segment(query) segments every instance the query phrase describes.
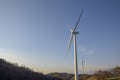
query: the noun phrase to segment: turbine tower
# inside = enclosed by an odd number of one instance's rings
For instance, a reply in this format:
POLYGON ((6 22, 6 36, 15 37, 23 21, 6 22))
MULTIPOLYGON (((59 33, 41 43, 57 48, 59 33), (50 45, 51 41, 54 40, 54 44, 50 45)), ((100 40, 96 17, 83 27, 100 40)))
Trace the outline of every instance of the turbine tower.
POLYGON ((77 50, 76 39, 76 35, 80 33, 76 31, 76 29, 80 20, 81 17, 83 13, 83 8, 81 12, 81 13, 78 19, 78 20, 73 28, 74 29, 69 28, 71 33, 69 42, 67 51, 67 55, 69 53, 70 47, 73 39, 74 47, 74 70, 75 80, 78 80, 78 68, 77 55, 77 50))

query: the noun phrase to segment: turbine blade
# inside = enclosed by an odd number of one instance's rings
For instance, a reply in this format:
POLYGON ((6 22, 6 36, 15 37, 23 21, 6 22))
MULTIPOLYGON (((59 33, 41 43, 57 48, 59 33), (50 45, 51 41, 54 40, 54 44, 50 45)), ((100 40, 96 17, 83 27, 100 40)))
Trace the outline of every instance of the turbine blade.
POLYGON ((65 25, 69 28, 70 32, 72 32, 73 31, 68 24, 65 25))
POLYGON ((75 25, 73 29, 73 31, 75 31, 77 27, 81 17, 83 13, 83 8, 81 12, 81 13, 76 24, 75 25))
POLYGON ((66 58, 68 56, 70 48, 72 42, 73 36, 72 31, 71 33, 68 46, 67 49, 66 58))

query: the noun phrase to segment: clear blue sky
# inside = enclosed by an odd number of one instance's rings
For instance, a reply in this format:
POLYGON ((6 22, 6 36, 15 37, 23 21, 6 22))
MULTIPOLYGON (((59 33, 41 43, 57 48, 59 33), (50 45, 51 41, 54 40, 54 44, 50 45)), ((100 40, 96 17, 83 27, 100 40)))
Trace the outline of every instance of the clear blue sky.
POLYGON ((65 58, 67 46, 70 34, 69 30, 66 26, 66 24, 70 25, 71 27, 72 28, 77 20, 79 15, 82 8, 84 9, 84 12, 80 22, 77 29, 80 33, 77 37, 78 58, 79 68, 79 73, 82 73, 81 68, 81 62, 82 58, 84 59, 85 63, 85 72, 87 73, 95 71, 99 69, 108 69, 120 64, 119 59, 120 61, 120 1, 118 0, 0 0, 0 58, 3 58, 11 62, 15 62, 19 64, 24 64, 29 67, 34 69, 35 71, 39 71, 44 73, 55 72, 68 72, 73 73, 73 47, 71 47, 70 53, 66 60, 66 58, 65 58))

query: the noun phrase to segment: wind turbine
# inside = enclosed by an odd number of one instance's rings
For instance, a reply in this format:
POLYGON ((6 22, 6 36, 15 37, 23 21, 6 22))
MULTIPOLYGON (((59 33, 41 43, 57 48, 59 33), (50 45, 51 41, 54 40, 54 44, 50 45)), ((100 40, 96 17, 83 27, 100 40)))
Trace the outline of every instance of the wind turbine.
POLYGON ((76 35, 80 33, 76 31, 76 29, 80 20, 81 17, 83 13, 83 8, 82 10, 78 19, 78 20, 73 28, 74 29, 69 28, 71 33, 69 42, 67 51, 67 55, 69 53, 70 47, 73 39, 74 47, 74 68, 75 80, 78 80, 78 67, 77 56, 77 52, 76 39, 76 35))
POLYGON ((82 65, 83 75, 84 73, 84 60, 82 58, 82 65))

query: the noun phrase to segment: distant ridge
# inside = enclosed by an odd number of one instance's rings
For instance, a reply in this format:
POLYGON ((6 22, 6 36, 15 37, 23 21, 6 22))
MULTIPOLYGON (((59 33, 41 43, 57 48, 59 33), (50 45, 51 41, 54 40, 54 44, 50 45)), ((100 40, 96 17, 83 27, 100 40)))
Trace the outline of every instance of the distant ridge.
POLYGON ((64 80, 70 80, 74 75, 73 74, 65 73, 58 73, 57 72, 53 73, 47 74, 47 76, 55 78, 62 78, 64 80))
MULTIPOLYGON (((119 66, 115 66, 117 67, 106 70, 103 71, 103 70, 96 71, 95 73, 91 74, 79 74, 79 80, 105 80, 109 78, 116 77, 120 77, 120 67, 119 66)), ((74 80, 74 75, 73 74, 65 73, 60 73, 54 72, 56 73, 51 73, 46 75, 53 78, 61 78, 63 80, 74 80)))

